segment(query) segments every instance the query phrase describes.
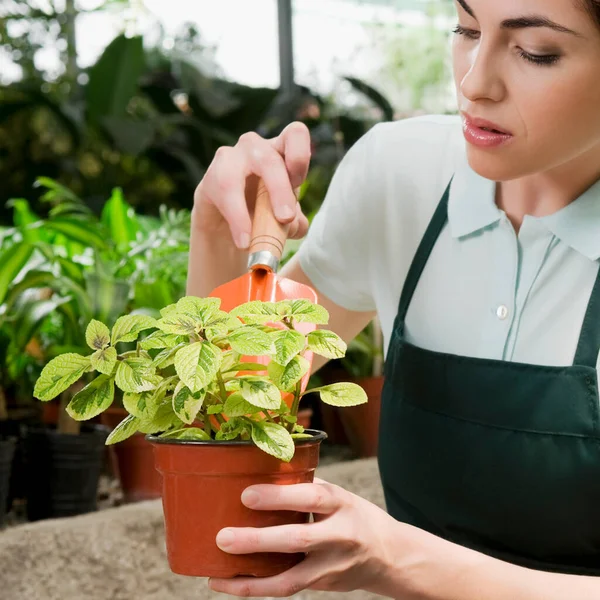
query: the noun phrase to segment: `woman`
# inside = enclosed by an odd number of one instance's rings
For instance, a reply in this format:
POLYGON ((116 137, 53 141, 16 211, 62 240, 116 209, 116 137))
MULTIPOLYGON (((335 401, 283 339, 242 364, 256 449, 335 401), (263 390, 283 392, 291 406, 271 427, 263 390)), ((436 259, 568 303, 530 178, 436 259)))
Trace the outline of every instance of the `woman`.
MULTIPOLYGON (((212 580, 212 589, 242 596, 288 596, 305 588, 344 591, 362 589, 399 599, 546 600, 600 598, 600 436, 597 364, 600 345, 600 95, 600 2, 595 0, 457 0, 458 21, 453 56, 460 117, 429 117, 376 126, 353 147, 338 169, 322 209, 300 251, 283 274, 315 287, 332 317, 330 326, 348 341, 378 312, 387 345, 386 382, 383 396, 379 461, 389 514, 343 490, 323 482, 289 487, 259 486, 244 491, 243 502, 255 510, 290 509, 316 513, 314 524, 257 530, 231 529, 220 532, 216 542, 229 553, 308 551, 307 560, 280 576, 263 579, 212 580)), ((293 123, 276 139, 264 140, 253 134, 243 135, 236 147, 222 149, 196 191, 188 293, 200 295, 243 272, 250 227, 243 186, 258 175, 265 179, 279 221, 290 222, 294 238, 304 235, 308 227, 292 192, 306 177, 310 142, 305 128, 293 123)))

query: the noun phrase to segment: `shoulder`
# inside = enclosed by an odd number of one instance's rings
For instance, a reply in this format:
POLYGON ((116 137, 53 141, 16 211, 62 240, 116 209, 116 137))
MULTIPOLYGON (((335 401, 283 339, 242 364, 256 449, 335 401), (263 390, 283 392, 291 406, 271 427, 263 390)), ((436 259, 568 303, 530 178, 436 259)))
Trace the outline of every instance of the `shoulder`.
POLYGON ((404 221, 409 217, 420 222, 428 220, 453 175, 466 162, 466 151, 460 117, 451 115, 429 115, 400 121, 377 124, 361 139, 363 159, 367 166, 365 175, 384 214, 404 221))
POLYGON ((385 168, 391 165, 398 166, 401 161, 418 167, 417 173, 426 172, 430 174, 432 170, 443 168, 453 168, 464 158, 465 150, 460 117, 452 115, 428 115, 399 121, 376 124, 365 136, 364 143, 369 155, 385 168))

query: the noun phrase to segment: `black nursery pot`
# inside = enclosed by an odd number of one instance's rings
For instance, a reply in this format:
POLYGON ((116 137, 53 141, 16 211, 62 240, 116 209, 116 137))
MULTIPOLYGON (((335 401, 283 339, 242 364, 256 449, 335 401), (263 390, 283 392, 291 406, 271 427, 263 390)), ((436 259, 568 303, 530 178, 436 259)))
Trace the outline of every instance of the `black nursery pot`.
POLYGON ((8 508, 8 500, 12 462, 16 446, 16 439, 0 439, 0 525, 2 524, 6 515, 8 508))
POLYGON ((28 431, 25 443, 25 457, 27 473, 27 516, 30 521, 71 516, 92 512, 97 509, 97 496, 98 484, 105 458, 105 441, 109 434, 108 427, 87 424, 82 426, 80 435, 61 434, 53 429, 33 429, 28 431))

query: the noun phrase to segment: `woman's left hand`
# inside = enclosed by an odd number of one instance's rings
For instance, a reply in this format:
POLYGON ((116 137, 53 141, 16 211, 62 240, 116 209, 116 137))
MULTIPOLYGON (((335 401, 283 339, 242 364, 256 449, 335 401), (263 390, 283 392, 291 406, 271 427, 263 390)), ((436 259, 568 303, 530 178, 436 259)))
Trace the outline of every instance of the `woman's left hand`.
POLYGON ((217 544, 222 550, 232 554, 243 554, 259 552, 307 553, 306 558, 296 566, 277 576, 261 578, 210 579, 211 590, 240 596, 269 597, 287 597, 306 589, 346 592, 359 589, 377 592, 385 588, 385 581, 395 568, 394 550, 397 545, 399 523, 377 506, 335 485, 316 479, 315 483, 291 485, 257 485, 247 488, 242 495, 242 503, 255 510, 291 510, 315 514, 313 523, 260 528, 229 528, 221 530, 217 537, 217 544))

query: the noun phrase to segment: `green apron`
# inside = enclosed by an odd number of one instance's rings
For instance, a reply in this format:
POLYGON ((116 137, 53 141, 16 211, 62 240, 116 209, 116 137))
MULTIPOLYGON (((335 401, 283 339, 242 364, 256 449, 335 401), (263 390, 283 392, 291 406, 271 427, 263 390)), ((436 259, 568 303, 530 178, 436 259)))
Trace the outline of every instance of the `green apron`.
POLYGON ((404 340, 404 322, 413 294, 436 240, 446 224, 449 186, 435 213, 414 258, 403 289, 388 352, 380 422, 379 465, 388 511, 393 517, 461 545, 510 562, 535 569, 568 573, 600 575, 600 427, 596 362, 600 346, 600 272, 595 284, 583 324, 573 366, 544 366, 460 356, 421 349, 404 340))

